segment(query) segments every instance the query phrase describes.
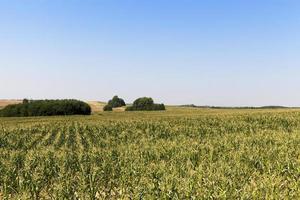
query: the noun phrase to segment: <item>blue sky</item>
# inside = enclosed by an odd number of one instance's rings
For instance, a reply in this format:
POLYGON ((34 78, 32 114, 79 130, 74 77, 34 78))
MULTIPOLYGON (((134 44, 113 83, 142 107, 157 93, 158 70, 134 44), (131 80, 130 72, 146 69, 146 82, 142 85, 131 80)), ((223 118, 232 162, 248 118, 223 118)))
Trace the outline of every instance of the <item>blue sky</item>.
POLYGON ((129 102, 140 96, 152 96, 155 101, 170 104, 186 104, 236 106, 284 105, 300 106, 300 2, 295 0, 209 0, 205 1, 197 0, 76 0, 0 0, 0 98, 5 99, 24 98, 75 98, 85 100, 107 100, 117 94, 129 102))

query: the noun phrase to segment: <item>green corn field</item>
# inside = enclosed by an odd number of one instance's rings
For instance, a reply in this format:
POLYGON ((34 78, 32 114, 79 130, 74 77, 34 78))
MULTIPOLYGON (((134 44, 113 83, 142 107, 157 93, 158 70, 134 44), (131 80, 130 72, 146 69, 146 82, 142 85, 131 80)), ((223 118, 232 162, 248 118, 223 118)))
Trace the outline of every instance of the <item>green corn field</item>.
POLYGON ((300 199, 300 111, 289 109, 265 110, 238 110, 173 108, 163 112, 118 112, 100 113, 88 116, 18 118, 0 118, 0 199, 186 199, 300 199))

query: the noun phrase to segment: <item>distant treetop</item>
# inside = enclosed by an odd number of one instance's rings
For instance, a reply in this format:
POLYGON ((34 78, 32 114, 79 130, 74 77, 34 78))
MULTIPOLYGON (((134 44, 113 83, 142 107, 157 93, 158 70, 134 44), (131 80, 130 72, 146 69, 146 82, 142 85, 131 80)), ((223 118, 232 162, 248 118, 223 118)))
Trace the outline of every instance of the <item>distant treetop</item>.
POLYGON ((125 101, 121 98, 119 98, 116 94, 112 99, 108 101, 108 104, 102 109, 105 111, 112 111, 113 108, 122 107, 122 106, 126 106, 126 105, 125 101))
POLYGON ((109 104, 112 108, 123 107, 121 106, 126 106, 126 105, 125 101, 121 98, 119 98, 116 94, 110 101, 109 99, 108 106, 109 104))
POLYGON ((25 98, 25 100, 24 98, 22 102, 24 103, 22 104, 25 104, 29 103, 29 100, 25 98))
POLYGON ((132 106, 126 108, 126 111, 150 111, 161 110, 165 110, 165 108, 164 104, 155 104, 152 98, 148 97, 143 97, 139 98, 134 101, 132 106))

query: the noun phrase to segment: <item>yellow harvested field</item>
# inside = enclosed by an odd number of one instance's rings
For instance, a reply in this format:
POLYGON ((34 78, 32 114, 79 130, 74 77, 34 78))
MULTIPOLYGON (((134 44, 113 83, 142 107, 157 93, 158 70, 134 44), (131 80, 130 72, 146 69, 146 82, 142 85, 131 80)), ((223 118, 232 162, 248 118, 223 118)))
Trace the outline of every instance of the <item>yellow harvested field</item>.
POLYGON ((86 103, 87 103, 91 106, 92 110, 92 112, 98 112, 103 111, 103 107, 107 104, 105 102, 95 101, 86 101, 86 103))
MULTIPOLYGON (((92 112, 101 112, 103 111, 103 107, 107 104, 106 102, 96 101, 86 101, 86 103, 87 103, 91 106, 92 110, 92 112)), ((113 108, 113 111, 117 112, 121 112, 125 111, 126 106, 123 107, 113 108)))
POLYGON ((13 104, 17 104, 22 103, 22 100, 1 100, 0 98, 0 108, 2 108, 8 105, 13 104))

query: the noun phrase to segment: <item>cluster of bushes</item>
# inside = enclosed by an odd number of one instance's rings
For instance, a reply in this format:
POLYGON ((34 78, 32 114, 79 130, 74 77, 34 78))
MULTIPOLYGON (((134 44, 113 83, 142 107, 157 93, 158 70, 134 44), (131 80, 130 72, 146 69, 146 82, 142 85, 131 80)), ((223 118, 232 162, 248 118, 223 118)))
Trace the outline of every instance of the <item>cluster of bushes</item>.
POLYGON ((44 116, 65 115, 90 115, 91 113, 91 107, 86 103, 81 101, 75 100, 39 100, 29 101, 25 99, 22 104, 9 105, 4 108, 5 109, 0 110, 0 116, 7 117, 14 117, 37 116, 44 116))
POLYGON ((141 97, 143 98, 139 98, 134 101, 133 105, 126 108, 126 111, 150 111, 161 110, 165 110, 165 108, 164 104, 155 104, 152 98, 146 97, 141 97))
POLYGON ((104 106, 103 110, 106 111, 112 111, 114 107, 115 108, 125 106, 126 106, 126 105, 125 101, 121 98, 117 97, 119 96, 115 96, 110 100, 109 100, 108 104, 104 106))
MULTIPOLYGON (((91 107, 86 103, 81 101, 75 100, 67 100, 69 99, 63 100, 30 100, 24 99, 22 104, 7 105, 4 109, 0 110, 0 117, 15 117, 38 116, 44 116, 67 115, 91 115, 91 107)), ((132 106, 127 107, 125 110, 128 111, 148 111, 165 110, 164 104, 155 104, 152 98, 147 97, 143 97, 135 100, 132 106)), ((105 111, 112 111, 114 108, 126 106, 125 101, 117 96, 114 96, 103 109, 105 111)))

